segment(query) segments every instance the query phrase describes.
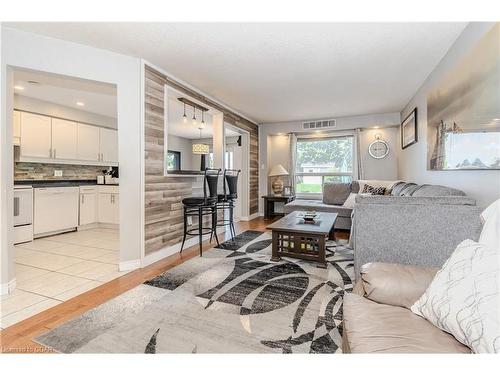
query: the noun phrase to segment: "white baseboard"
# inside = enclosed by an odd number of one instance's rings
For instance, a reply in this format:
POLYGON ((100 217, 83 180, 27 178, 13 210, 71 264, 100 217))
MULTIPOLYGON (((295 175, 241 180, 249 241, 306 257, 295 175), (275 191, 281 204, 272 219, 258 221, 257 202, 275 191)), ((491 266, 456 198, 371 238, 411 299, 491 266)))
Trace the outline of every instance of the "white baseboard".
POLYGON ((119 229, 119 225, 118 224, 98 223, 93 223, 89 224, 83 225, 77 227, 77 230, 80 231, 84 230, 100 228, 105 229, 119 229))
POLYGON ((241 217, 240 220, 243 221, 250 221, 259 217, 264 216, 263 213, 257 212, 248 216, 241 217))
POLYGON ((16 278, 13 279, 7 283, 1 284, 0 291, 0 295, 7 295, 12 293, 16 287, 16 278))
POLYGON ((141 261, 140 259, 136 259, 136 260, 125 261, 123 262, 119 262, 119 271, 127 271, 134 270, 140 268, 141 268, 141 261))
MULTIPOLYGON (((179 252, 181 248, 182 242, 177 243, 171 246, 165 247, 151 254, 144 257, 141 263, 141 267, 145 267, 169 256, 179 252)), ((184 245, 184 250, 199 243, 198 236, 187 239, 184 245)), ((202 236, 202 241, 208 240, 211 236, 209 234, 202 236)), ((217 231, 218 234, 221 234, 225 232, 224 228, 218 228, 217 231)))

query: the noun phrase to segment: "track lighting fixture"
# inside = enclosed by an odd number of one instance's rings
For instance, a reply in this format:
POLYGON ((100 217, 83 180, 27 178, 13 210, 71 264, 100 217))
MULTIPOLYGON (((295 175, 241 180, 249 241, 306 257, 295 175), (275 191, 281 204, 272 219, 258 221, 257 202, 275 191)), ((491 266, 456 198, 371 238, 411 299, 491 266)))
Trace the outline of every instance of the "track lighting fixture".
POLYGON ((183 119, 183 123, 187 123, 186 108, 186 104, 184 103, 183 102, 184 106, 184 110, 183 119))

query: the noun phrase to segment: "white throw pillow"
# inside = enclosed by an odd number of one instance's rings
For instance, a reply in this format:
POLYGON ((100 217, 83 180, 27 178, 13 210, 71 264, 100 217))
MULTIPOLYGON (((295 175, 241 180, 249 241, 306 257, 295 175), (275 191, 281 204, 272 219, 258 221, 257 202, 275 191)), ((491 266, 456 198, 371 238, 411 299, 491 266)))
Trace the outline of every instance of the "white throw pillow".
POLYGON ((494 248, 500 251, 500 199, 499 199, 493 203, 482 212, 481 217, 484 223, 480 237, 478 242, 490 247, 494 248))
POLYGON ((500 301, 499 297, 500 279, 499 271, 500 253, 496 250, 471 240, 466 240, 459 244, 451 256, 436 275, 426 291, 422 296, 411 308, 413 312, 425 318, 439 328, 451 334, 460 342, 468 346, 476 353, 500 353, 500 301))
POLYGON ((350 193, 347 199, 346 200, 343 204, 343 206, 349 208, 354 209, 355 201, 355 199, 357 195, 356 193, 350 193))

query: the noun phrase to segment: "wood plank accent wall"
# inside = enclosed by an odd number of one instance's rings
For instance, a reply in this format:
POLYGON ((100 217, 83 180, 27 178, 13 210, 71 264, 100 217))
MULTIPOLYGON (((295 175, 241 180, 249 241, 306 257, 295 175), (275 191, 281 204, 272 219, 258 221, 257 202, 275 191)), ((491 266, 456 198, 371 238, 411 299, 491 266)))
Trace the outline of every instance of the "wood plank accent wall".
POLYGON ((164 247, 170 246, 182 241, 183 223, 182 198, 192 195, 194 183, 200 180, 192 177, 170 177, 164 176, 163 164, 164 160, 164 85, 166 84, 178 90, 223 113, 225 122, 249 132, 250 136, 250 170, 249 177, 250 189, 249 204, 250 214, 258 213, 258 126, 217 103, 186 87, 151 67, 146 65, 145 70, 145 188, 145 255, 150 254, 164 247))

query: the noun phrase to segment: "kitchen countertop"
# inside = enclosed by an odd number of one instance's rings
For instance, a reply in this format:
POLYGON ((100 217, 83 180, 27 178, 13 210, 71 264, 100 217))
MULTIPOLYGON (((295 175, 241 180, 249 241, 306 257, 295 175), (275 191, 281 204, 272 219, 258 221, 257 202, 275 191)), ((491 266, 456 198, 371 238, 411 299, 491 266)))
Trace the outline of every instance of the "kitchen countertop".
MULTIPOLYGON (((97 185, 97 180, 15 180, 13 185, 30 185, 34 188, 59 187, 74 186, 97 185)), ((102 185, 102 184, 98 186, 119 186, 119 184, 108 184, 102 185)))

